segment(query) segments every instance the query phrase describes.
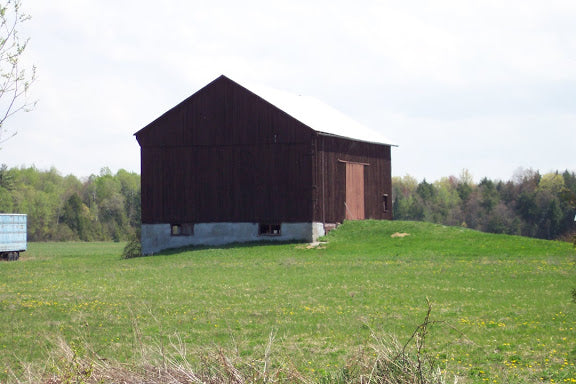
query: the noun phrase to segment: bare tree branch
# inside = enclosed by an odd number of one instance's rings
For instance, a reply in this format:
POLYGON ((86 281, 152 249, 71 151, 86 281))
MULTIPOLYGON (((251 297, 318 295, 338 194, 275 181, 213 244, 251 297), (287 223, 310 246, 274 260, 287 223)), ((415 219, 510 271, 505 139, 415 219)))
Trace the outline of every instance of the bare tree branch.
POLYGON ((0 144, 14 136, 17 132, 6 127, 5 121, 18 112, 23 111, 27 112, 33 109, 37 102, 28 100, 28 94, 30 86, 36 79, 36 67, 25 68, 21 60, 29 42, 29 38, 21 38, 17 28, 30 19, 29 15, 21 12, 21 0, 0 0, 0 144))

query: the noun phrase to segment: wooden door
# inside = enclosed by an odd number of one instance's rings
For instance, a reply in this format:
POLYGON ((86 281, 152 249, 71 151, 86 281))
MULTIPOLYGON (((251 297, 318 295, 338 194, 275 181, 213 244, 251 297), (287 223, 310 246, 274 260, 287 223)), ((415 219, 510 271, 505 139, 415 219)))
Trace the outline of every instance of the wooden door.
POLYGON ((365 217, 364 194, 364 164, 346 162, 346 200, 345 204, 346 208, 346 220, 363 220, 365 217))

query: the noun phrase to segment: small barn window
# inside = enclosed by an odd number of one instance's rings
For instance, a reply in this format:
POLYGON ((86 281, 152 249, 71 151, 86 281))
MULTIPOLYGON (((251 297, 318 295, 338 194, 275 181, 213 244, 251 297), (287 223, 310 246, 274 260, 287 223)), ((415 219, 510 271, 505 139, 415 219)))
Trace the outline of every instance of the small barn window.
POLYGON ((192 236, 194 233, 194 224, 192 223, 185 223, 183 224, 171 224, 171 236, 192 236))
POLYGON ((383 212, 388 212, 388 194, 383 194, 382 197, 382 204, 383 212))
POLYGON ((258 234, 260 235, 271 236, 280 236, 281 232, 281 224, 261 224, 263 223, 259 224, 259 230, 258 234))

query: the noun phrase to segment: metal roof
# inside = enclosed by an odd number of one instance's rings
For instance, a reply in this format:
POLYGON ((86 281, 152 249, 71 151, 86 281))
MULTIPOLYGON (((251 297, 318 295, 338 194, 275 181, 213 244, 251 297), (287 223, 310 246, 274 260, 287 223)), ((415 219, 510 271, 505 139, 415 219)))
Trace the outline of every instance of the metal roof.
POLYGON ((360 141, 397 146, 397 145, 380 133, 359 123, 336 109, 313 97, 309 96, 298 95, 257 84, 236 82, 250 91, 321 134, 331 135, 343 137, 360 141))

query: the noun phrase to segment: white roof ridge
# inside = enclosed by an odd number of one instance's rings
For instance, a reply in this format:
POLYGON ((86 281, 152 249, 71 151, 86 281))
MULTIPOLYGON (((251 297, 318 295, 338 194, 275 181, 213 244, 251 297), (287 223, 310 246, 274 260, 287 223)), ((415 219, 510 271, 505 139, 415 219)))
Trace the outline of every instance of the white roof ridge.
MULTIPOLYGON (((340 111, 330 106, 317 98, 310 96, 304 96, 272 88, 267 86, 245 82, 237 82, 237 83, 302 123, 308 126, 312 129, 322 134, 337 136, 366 142, 396 146, 397 145, 378 132, 354 120, 340 111)), ((235 82, 236 80, 230 79, 235 82)))

